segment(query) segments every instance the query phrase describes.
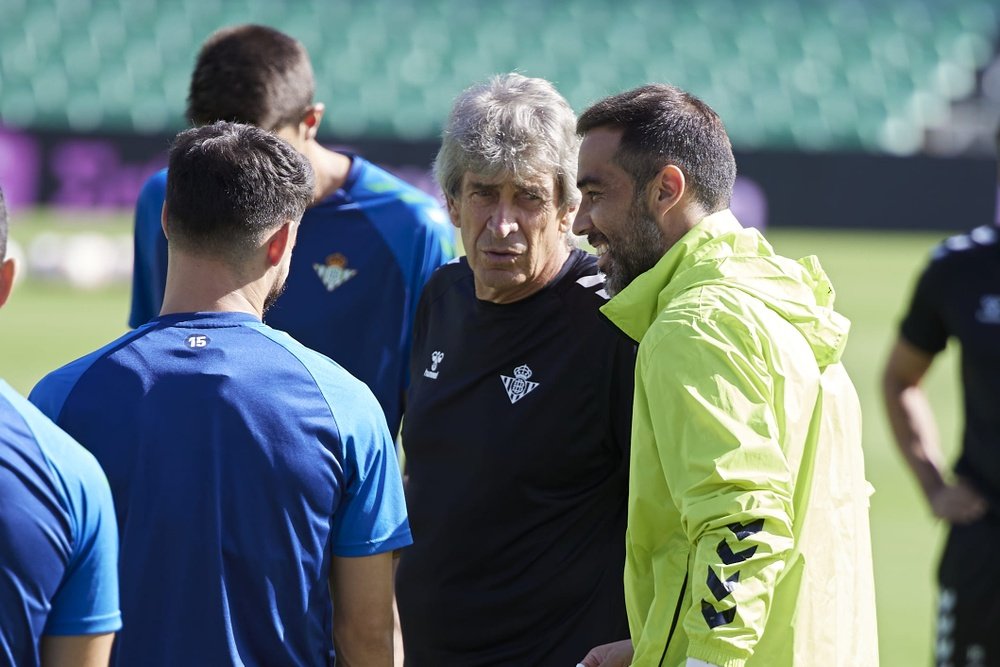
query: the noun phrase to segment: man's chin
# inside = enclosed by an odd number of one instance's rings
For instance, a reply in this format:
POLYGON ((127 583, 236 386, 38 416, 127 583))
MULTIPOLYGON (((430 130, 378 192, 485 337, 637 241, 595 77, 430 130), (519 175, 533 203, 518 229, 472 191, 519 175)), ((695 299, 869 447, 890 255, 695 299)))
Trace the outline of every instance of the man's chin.
POLYGON ((596 266, 600 272, 606 275, 609 273, 610 267, 613 263, 610 255, 610 251, 605 251, 604 253, 597 256, 596 266))
POLYGON ((607 262, 605 274, 605 288, 609 295, 613 296, 619 293, 629 285, 652 266, 642 269, 632 266, 625 265, 612 259, 607 262))
POLYGON ((599 262, 598 267, 605 274, 605 290, 612 296, 618 293, 627 286, 630 281, 624 273, 618 264, 609 258, 602 268, 599 262))

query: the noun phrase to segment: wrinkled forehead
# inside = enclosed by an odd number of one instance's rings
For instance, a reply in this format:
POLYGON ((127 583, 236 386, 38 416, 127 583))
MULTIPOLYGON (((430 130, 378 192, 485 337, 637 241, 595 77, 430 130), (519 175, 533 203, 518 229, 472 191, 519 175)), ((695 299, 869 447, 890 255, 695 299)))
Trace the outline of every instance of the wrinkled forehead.
POLYGON ((528 190, 554 196, 556 191, 556 178, 554 174, 539 170, 532 170, 520 169, 515 171, 501 166, 493 169, 466 171, 463 175, 461 187, 463 192, 474 187, 490 186, 500 189, 507 187, 517 190, 528 190))

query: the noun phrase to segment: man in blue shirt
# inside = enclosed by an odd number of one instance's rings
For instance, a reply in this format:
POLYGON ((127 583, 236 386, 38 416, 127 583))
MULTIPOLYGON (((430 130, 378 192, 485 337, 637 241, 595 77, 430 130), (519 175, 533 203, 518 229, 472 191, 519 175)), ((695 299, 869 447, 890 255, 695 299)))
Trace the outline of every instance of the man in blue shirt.
MULTIPOLYGON (((107 481, 96 459, 4 382, 0 379, 0 666, 95 667, 107 665, 115 632, 122 626, 118 604, 117 537, 111 494, 107 481)), ((8 226, 3 194, 0 190, 0 307, 11 292, 15 270, 14 259, 5 257, 8 226)))
MULTIPOLYGON (((269 27, 245 25, 221 30, 209 37, 200 51, 191 80, 188 101, 188 117, 195 126, 223 120, 256 125, 286 139, 311 162, 315 175, 313 199, 300 224, 300 240, 288 279, 288 288, 267 315, 267 324, 291 334, 298 341, 334 359, 369 386, 382 405, 391 434, 398 432, 406 386, 412 321, 421 290, 435 268, 454 257, 453 232, 447 218, 434 199, 358 156, 323 149, 315 138, 326 108, 313 100, 315 84, 308 54, 299 41, 269 27)), ((130 325, 137 328, 160 312, 166 277, 167 245, 159 225, 166 181, 166 170, 153 175, 141 191, 135 214, 135 257, 130 325)))
POLYGON ((332 361, 262 323, 262 314, 278 295, 286 279, 301 216, 312 198, 314 183, 309 163, 280 138, 252 126, 219 122, 181 133, 171 150, 163 225, 171 249, 162 315, 103 348, 50 374, 33 390, 31 399, 95 454, 107 473, 116 502, 121 540, 122 613, 126 625, 117 645, 117 665, 333 665, 335 648, 345 664, 392 665, 392 551, 411 543, 394 447, 376 400, 365 386, 332 361))

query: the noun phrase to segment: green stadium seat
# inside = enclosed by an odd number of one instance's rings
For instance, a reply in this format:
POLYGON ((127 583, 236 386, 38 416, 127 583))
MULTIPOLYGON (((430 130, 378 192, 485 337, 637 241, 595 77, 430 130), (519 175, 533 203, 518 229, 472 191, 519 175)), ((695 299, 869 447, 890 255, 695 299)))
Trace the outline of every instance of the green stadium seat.
POLYGON ((85 132, 99 129, 104 121, 104 105, 99 95, 92 91, 76 92, 73 97, 73 103, 66 108, 68 126, 75 131, 85 132))
POLYGON ((92 15, 87 23, 88 31, 92 42, 102 55, 119 55, 126 40, 125 20, 115 8, 100 8, 92 15))
POLYGON ((132 103, 135 90, 132 77, 128 70, 122 64, 105 70, 97 82, 97 87, 99 95, 105 108, 113 114, 118 109, 124 117, 128 116, 128 110, 132 103))
POLYGON ((36 113, 36 106, 30 78, 17 76, 0 78, 0 116, 5 122, 17 125, 28 125, 34 121, 36 113))
POLYGON ((197 48, 207 35, 223 25, 253 21, 273 25, 300 39, 311 52, 317 77, 317 96, 330 106, 325 131, 348 137, 370 134, 408 137, 435 136, 456 93, 492 74, 514 69, 553 80, 577 109, 611 92, 649 81, 672 82, 698 93, 725 113, 735 144, 900 151, 952 102, 973 90, 976 71, 993 59, 1000 30, 1000 5, 994 0, 845 0, 817 3, 806 0, 705 0, 664 4, 659 0, 627 0, 613 5, 603 0, 513 0, 486 3, 463 0, 370 0, 363 2, 303 0, 0 0, 0 112, 5 122, 74 129, 178 129, 184 126, 183 110, 190 71, 197 48))
POLYGON ((88 35, 78 35, 64 41, 61 52, 62 58, 62 65, 66 73, 71 79, 89 81, 93 82, 99 76, 102 66, 100 53, 88 35))

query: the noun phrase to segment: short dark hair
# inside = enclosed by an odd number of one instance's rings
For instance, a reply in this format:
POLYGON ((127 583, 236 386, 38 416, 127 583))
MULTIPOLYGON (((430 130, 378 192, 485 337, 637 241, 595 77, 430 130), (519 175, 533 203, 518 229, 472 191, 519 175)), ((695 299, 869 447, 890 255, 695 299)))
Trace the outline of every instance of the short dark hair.
POLYGON ((591 106, 578 118, 577 131, 581 135, 599 127, 621 128, 623 132, 615 160, 633 179, 638 187, 644 187, 666 164, 675 164, 684 174, 697 200, 711 212, 729 207, 736 175, 736 166, 731 144, 721 119, 709 106, 696 97, 674 86, 663 84, 649 84, 604 99, 591 106))
POLYGON ((198 55, 189 88, 187 115, 193 125, 203 125, 222 120, 250 124, 272 131, 299 121, 312 102, 315 90, 314 76, 307 51, 301 43, 289 36, 270 27, 248 24, 222 29, 212 34, 203 45, 198 55))
POLYGON ((240 263, 259 247, 266 234, 289 221, 299 220, 313 196, 313 172, 307 160, 284 141, 270 133, 249 125, 224 122, 186 130, 178 135, 170 149, 166 192, 167 230, 169 243, 187 251, 240 263))
POLYGON ((0 188, 0 262, 4 261, 6 256, 8 233, 8 215, 4 196, 2 188, 0 188))

